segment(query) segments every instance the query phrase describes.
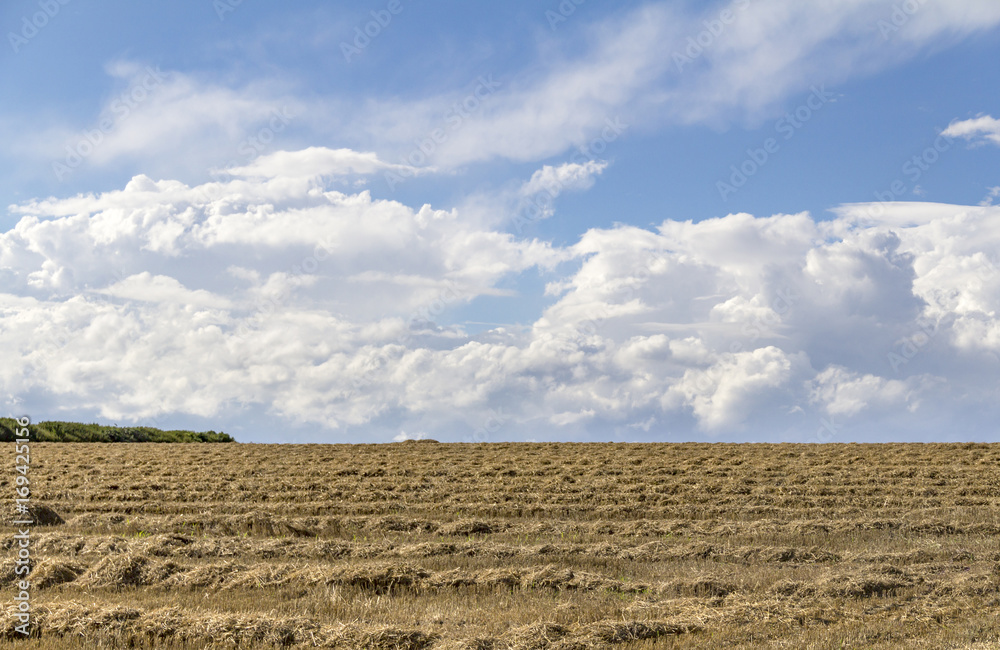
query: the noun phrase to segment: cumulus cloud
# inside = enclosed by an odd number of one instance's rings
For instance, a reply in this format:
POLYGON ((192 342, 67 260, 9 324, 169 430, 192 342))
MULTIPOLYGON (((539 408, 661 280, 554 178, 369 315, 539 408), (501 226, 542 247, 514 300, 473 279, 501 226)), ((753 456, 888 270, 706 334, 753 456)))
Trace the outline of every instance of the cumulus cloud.
MULTIPOLYGON (((826 412, 832 416, 854 416, 868 408, 880 408, 909 402, 912 392, 907 383, 899 380, 892 380, 870 374, 861 375, 849 371, 842 367, 832 365, 820 373, 809 383, 811 402, 822 404, 826 412)), ((911 407, 916 408, 917 403, 913 403, 911 407)))
MULTIPOLYGON (((442 440, 597 435, 616 429, 633 436, 767 436, 776 430, 789 439, 810 439, 823 417, 849 428, 876 416, 916 426, 975 408, 993 414, 998 396, 992 382, 1000 363, 1000 207, 905 203, 843 206, 827 221, 803 213, 765 217, 737 214, 697 222, 666 220, 655 231, 627 226, 593 229, 565 248, 495 230, 463 214, 332 190, 326 173, 310 174, 308 161, 326 160, 334 174, 378 159, 350 152, 309 150, 261 161, 260 171, 198 186, 137 176, 120 191, 22 203, 19 223, 0 235, 0 341, 13 369, 0 377, 0 393, 25 401, 46 399, 69 411, 126 421, 168 415, 245 418, 258 411, 354 436, 390 439, 404 431, 429 431, 442 440), (545 274, 547 304, 532 321, 475 333, 464 330, 455 311, 479 298, 510 299, 516 295, 503 283, 522 274, 545 274)), ((562 178, 567 186, 585 187, 601 167, 543 167, 526 185, 562 178)))

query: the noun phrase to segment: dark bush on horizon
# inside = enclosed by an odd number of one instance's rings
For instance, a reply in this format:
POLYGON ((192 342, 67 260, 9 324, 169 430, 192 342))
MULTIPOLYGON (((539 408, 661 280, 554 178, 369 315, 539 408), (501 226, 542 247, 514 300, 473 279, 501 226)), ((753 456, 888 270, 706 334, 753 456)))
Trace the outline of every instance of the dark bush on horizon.
MULTIPOLYGON (((199 432, 180 430, 165 431, 150 427, 123 427, 55 421, 46 421, 29 425, 30 440, 40 442, 141 442, 174 443, 200 442, 215 443, 237 442, 230 435, 213 431, 199 432)), ((0 441, 11 442, 16 438, 16 430, 20 428, 14 418, 0 418, 0 441)))

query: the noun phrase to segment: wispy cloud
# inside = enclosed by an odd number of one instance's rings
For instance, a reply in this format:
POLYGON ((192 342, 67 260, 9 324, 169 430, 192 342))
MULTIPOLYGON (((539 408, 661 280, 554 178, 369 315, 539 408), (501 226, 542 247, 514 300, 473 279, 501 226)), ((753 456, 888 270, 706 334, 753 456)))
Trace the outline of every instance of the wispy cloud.
MULTIPOLYGON (((707 31, 706 21, 718 21, 719 7, 695 15, 665 3, 653 3, 596 24, 580 25, 572 37, 585 39, 583 52, 564 53, 565 29, 541 42, 541 65, 526 74, 500 78, 503 86, 446 140, 435 146, 433 164, 448 167, 498 158, 520 161, 542 160, 584 146, 604 128, 609 118, 621 118, 644 129, 668 123, 706 123, 719 125, 758 120, 777 114, 782 102, 819 84, 836 84, 854 76, 871 74, 906 61, 926 49, 1000 24, 1000 5, 984 0, 925 4, 898 27, 891 44, 879 36, 879 21, 892 20, 892 7, 879 0, 816 4, 782 0, 764 0, 726 4, 733 17, 716 36, 707 31), (702 48, 690 68, 677 69, 674 58, 704 33, 709 33, 712 43, 702 48)), ((379 150, 394 151, 431 132, 464 94, 459 90, 412 101, 370 101, 352 128, 367 135, 379 150)))

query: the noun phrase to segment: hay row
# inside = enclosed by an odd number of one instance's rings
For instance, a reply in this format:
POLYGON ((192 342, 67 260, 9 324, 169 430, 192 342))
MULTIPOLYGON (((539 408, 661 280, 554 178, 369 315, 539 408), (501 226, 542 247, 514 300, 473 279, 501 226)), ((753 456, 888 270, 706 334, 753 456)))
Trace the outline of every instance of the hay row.
POLYGON ((514 537, 548 535, 577 536, 612 536, 619 538, 686 536, 828 536, 870 531, 897 531, 901 534, 953 536, 1000 536, 1000 521, 961 522, 953 518, 925 517, 915 520, 913 512, 906 518, 871 517, 870 511, 861 517, 845 518, 832 513, 822 519, 758 519, 741 521, 661 518, 625 521, 611 518, 586 521, 553 519, 543 522, 467 518, 445 522, 425 518, 388 515, 361 517, 323 516, 288 518, 258 510, 233 516, 213 514, 159 516, 147 514, 83 513, 69 519, 68 529, 81 532, 106 532, 141 531, 146 534, 175 532, 219 536, 241 536, 289 538, 334 537, 349 533, 430 533, 444 537, 463 537, 502 534, 514 537))
MULTIPOLYGON (((634 545, 609 543, 556 543, 512 544, 480 539, 458 543, 441 541, 410 543, 383 540, 376 542, 304 539, 262 539, 235 537, 202 537, 170 533, 130 538, 110 535, 88 536, 63 533, 39 533, 34 539, 34 548, 42 555, 83 558, 128 553, 180 558, 275 559, 293 559, 332 560, 413 559, 435 557, 477 557, 501 560, 550 561, 555 558, 570 560, 593 559, 613 559, 638 562, 671 562, 683 560, 704 560, 739 565, 771 564, 789 566, 828 564, 888 564, 902 567, 941 563, 1000 562, 1000 550, 977 555, 961 548, 914 549, 903 553, 859 551, 836 554, 815 546, 788 546, 711 544, 697 541, 652 541, 634 545)), ((0 548, 8 550, 12 540, 0 540, 0 548)))
MULTIPOLYGON (((119 605, 110 606, 70 602, 38 607, 35 612, 32 637, 74 637, 78 639, 112 639, 123 647, 147 647, 164 640, 195 642, 230 647, 318 647, 381 650, 421 650, 439 645, 441 634, 419 630, 357 624, 323 625, 304 617, 284 618, 266 615, 249 616, 185 611, 178 606, 147 610, 119 605)), ((690 621, 616 621, 606 620, 572 627, 550 623, 541 623, 515 628, 501 637, 479 637, 446 643, 449 648, 523 650, 543 648, 566 650, 601 647, 633 641, 701 631, 701 625, 690 621)), ((21 638, 14 628, 18 624, 12 608, 8 608, 0 621, 3 639, 21 638)))
MULTIPOLYGON (((34 567, 29 577, 34 586, 43 589, 71 582, 75 587, 115 589, 142 587, 160 587, 166 589, 248 589, 285 587, 348 586, 382 594, 405 588, 420 590, 471 587, 491 589, 547 590, 644 594, 661 597, 692 596, 710 598, 726 597, 741 590, 731 579, 702 572, 680 578, 655 582, 631 582, 551 564, 522 568, 454 569, 434 571, 406 563, 378 562, 321 565, 263 562, 253 565, 228 562, 188 566, 155 557, 132 553, 105 556, 90 568, 77 564, 47 558, 34 567)), ((802 600, 820 597, 845 598, 885 597, 905 589, 919 587, 922 595, 935 597, 960 594, 981 597, 997 596, 1000 592, 1000 572, 955 571, 952 575, 931 578, 919 571, 909 571, 890 566, 871 567, 827 567, 808 583, 789 579, 780 580, 765 591, 772 596, 802 600)), ((13 564, 8 560, 0 570, 0 575, 8 584, 13 582, 13 564)))

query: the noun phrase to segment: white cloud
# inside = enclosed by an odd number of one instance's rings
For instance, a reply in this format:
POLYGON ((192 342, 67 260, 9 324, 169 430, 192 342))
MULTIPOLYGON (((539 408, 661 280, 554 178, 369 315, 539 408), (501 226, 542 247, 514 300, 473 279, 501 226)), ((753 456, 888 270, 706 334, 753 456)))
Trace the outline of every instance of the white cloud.
MULTIPOLYGON (((318 113, 316 103, 297 98, 282 82, 261 81, 237 87, 175 70, 166 70, 129 61, 113 61, 105 68, 109 76, 107 98, 99 110, 90 116, 78 115, 49 123, 47 128, 12 134, 9 148, 23 159, 38 160, 47 166, 55 179, 62 181, 90 170, 99 170, 118 165, 136 167, 136 162, 148 174, 191 174, 195 169, 199 176, 208 168, 246 165, 280 143, 287 147, 295 142, 293 131, 317 127, 318 113)), ((26 115, 22 120, 38 118, 26 115)))
POLYGON ((386 159, 410 159, 409 164, 453 168, 467 163, 502 158, 517 161, 543 160, 576 149, 592 159, 630 129, 644 130, 666 123, 706 123, 721 126, 777 118, 789 108, 785 104, 822 87, 824 100, 836 84, 901 64, 924 51, 1000 25, 1000 5, 989 0, 922 3, 917 11, 894 17, 897 7, 882 0, 853 0, 849 2, 805 3, 794 0, 760 0, 709 4, 700 14, 687 13, 672 3, 652 3, 588 26, 579 18, 539 44, 538 60, 544 62, 512 77, 497 75, 494 88, 470 111, 457 114, 450 108, 475 95, 483 81, 477 80, 468 87, 409 101, 381 100, 366 102, 364 115, 355 115, 348 132, 366 135, 365 147, 392 152, 386 159), (722 9, 729 9, 734 17, 724 25, 718 20, 722 9), (705 23, 719 24, 714 35, 705 23), (429 143, 422 151, 414 142, 429 143))
MULTIPOLYGON (((121 60, 108 63, 108 100, 88 119, 63 120, 39 132, 37 126, 14 133, 8 148, 23 158, 51 164, 58 179, 90 167, 130 166, 149 174, 194 180, 191 170, 234 168, 239 174, 269 177, 310 175, 312 163, 330 175, 388 173, 409 179, 419 173, 448 172, 470 163, 493 160, 540 161, 578 150, 576 165, 600 157, 631 129, 642 131, 668 123, 704 123, 719 125, 775 118, 815 86, 828 86, 900 64, 926 50, 1000 24, 1000 6, 990 0, 925 3, 898 25, 884 0, 864 0, 816 5, 788 0, 762 0, 711 5, 696 14, 669 3, 649 3, 589 25, 581 15, 552 35, 539 38, 535 62, 512 74, 486 74, 462 88, 439 89, 414 98, 307 97, 279 78, 240 85, 199 75, 121 60), (331 142, 341 147, 283 156, 269 153, 277 149, 292 149, 307 142, 331 142), (707 28, 726 7, 734 9, 734 19, 714 36, 707 28)), ((995 119, 983 117, 953 125, 951 130, 974 128, 981 137, 996 140, 995 119)), ((21 123, 35 122, 37 116, 22 116, 21 123)))
POLYGON ((985 115, 976 118, 955 122, 942 132, 942 135, 955 138, 960 137, 978 144, 990 143, 1000 145, 1000 120, 985 115))
POLYGON ((842 367, 831 365, 809 382, 811 402, 821 403, 828 415, 853 417, 871 406, 883 407, 907 403, 913 395, 908 383, 898 380, 890 380, 870 374, 861 375, 847 370, 842 367))
POLYGON ((607 161, 587 161, 583 163, 565 163, 555 167, 547 165, 533 173, 532 177, 521 188, 519 193, 523 196, 530 196, 541 193, 547 193, 552 199, 565 191, 579 191, 588 189, 593 186, 595 176, 601 174, 607 167, 607 161))
POLYGON ((99 292, 117 298, 155 303, 170 303, 188 305, 195 307, 206 307, 227 308, 232 307, 228 300, 204 290, 190 291, 174 278, 167 276, 154 276, 147 272, 143 272, 127 278, 99 292))
POLYGON ((680 403, 692 410, 702 429, 714 433, 732 431, 741 427, 749 416, 767 400, 762 398, 770 391, 777 389, 788 382, 792 375, 793 360, 781 350, 772 346, 768 346, 727 356, 721 356, 708 368, 688 369, 680 381, 676 382, 663 398, 664 406, 673 407, 680 403))
MULTIPOLYGON (((728 435, 814 432, 821 417, 858 427, 871 415, 918 427, 976 406, 992 418, 997 391, 979 378, 994 376, 1000 363, 1000 208, 923 204, 849 205, 824 222, 803 214, 760 217, 740 213, 698 222, 665 221, 654 231, 625 226, 591 230, 566 249, 492 230, 456 210, 444 211, 329 190, 322 178, 303 175, 296 164, 277 164, 267 173, 196 186, 136 176, 122 191, 32 202, 19 206, 20 223, 0 236, 0 341, 14 370, 0 377, 0 392, 27 400, 46 396, 66 409, 122 420, 172 414, 240 418, 254 408, 297 422, 389 439, 403 431, 434 431, 434 437, 461 439, 480 428, 495 436, 595 435, 610 430, 728 435), (471 335, 455 324, 454 310, 480 297, 512 297, 503 281, 538 268, 547 273, 549 303, 533 322, 471 335)), ((589 179, 580 169, 563 168, 567 178, 589 179)), ((330 160, 350 160, 352 154, 334 153, 330 160)))
MULTIPOLYGON (((806 94, 813 85, 836 84, 852 76, 871 73, 895 65, 917 54, 924 47, 990 28, 1000 23, 1000 6, 988 0, 967 0, 945 3, 923 2, 916 11, 894 16, 899 7, 879 0, 857 0, 835 3, 803 3, 792 0, 767 0, 731 3, 735 19, 688 64, 679 64, 683 78, 670 95, 669 111, 689 123, 727 116, 764 116, 777 104, 797 94, 806 94)), ((699 21, 691 21, 685 36, 696 37, 707 28, 699 21)), ((675 54, 687 55, 686 42, 669 44, 675 54)), ((717 21, 720 11, 718 6, 706 11, 704 18, 717 21)))
POLYGON ((392 164, 379 160, 374 152, 358 152, 348 149, 339 149, 333 150, 322 147, 311 147, 300 151, 281 151, 261 156, 246 165, 234 167, 224 170, 229 174, 235 176, 265 178, 290 178, 309 179, 319 177, 332 177, 352 175, 368 175, 385 170, 393 170, 405 172, 409 174, 426 173, 427 169, 417 169, 410 166, 392 164))

